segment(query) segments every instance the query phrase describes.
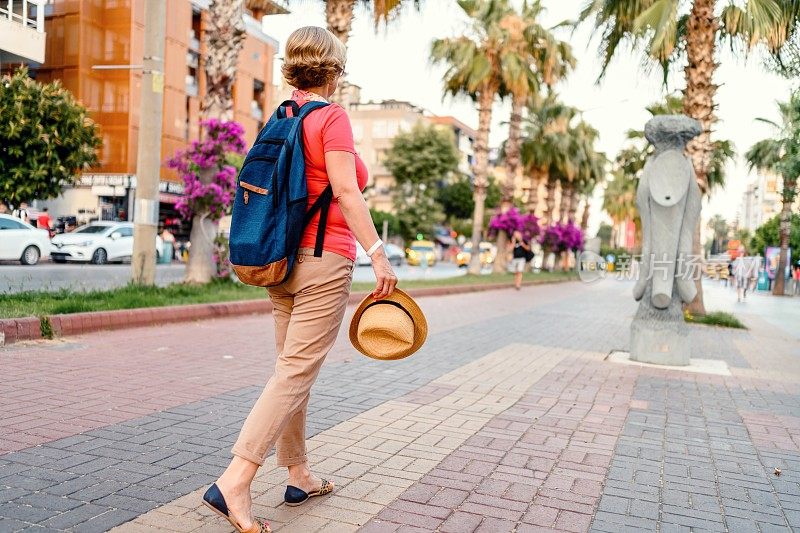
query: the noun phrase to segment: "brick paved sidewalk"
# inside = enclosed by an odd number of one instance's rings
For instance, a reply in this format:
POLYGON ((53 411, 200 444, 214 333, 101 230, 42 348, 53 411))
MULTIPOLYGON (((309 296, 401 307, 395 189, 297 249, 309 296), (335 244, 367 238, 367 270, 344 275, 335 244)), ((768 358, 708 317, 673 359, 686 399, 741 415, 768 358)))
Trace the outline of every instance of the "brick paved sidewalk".
MULTIPOLYGON (((286 475, 269 460, 254 484, 254 509, 281 531, 657 531, 800 531, 800 349, 795 338, 756 314, 742 314, 751 331, 693 327, 694 356, 726 362, 730 377, 609 363, 604 359, 611 350, 626 349, 633 306, 629 284, 611 281, 596 285, 571 284, 420 300, 432 326, 429 341, 419 354, 398 363, 378 363, 357 355, 341 335, 311 396, 309 451, 315 471, 336 481, 336 493, 293 509, 281 504, 286 475)), ((274 363, 270 317, 244 317, 140 330, 112 332, 0 349, 0 454, 0 503, 0 532, 21 530, 128 531, 231 531, 227 525, 198 504, 200 494, 227 464, 231 444, 274 363)))

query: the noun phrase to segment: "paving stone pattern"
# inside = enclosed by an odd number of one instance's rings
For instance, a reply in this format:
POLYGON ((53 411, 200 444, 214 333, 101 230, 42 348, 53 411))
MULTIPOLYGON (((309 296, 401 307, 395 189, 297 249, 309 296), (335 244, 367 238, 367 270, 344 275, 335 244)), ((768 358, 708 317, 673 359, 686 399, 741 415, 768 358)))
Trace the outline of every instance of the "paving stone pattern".
MULTIPOLYGON (((693 327, 695 356, 726 361, 734 375, 725 377, 613 364, 603 360, 608 351, 627 348, 629 322, 635 308, 627 284, 607 283, 587 286, 578 284, 422 300, 432 326, 429 341, 417 356, 391 364, 356 356, 341 337, 313 390, 309 413, 309 450, 314 469, 337 482, 335 494, 292 509, 281 504, 285 472, 269 460, 253 485, 255 509, 285 531, 643 531, 789 531, 800 528, 800 396, 797 376, 771 373, 763 379, 757 353, 739 351, 769 338, 769 331, 731 333, 720 328, 693 327)), ((105 531, 121 524, 119 531, 230 531, 227 525, 198 504, 200 491, 227 465, 231 445, 264 380, 261 375, 272 360, 252 352, 259 344, 250 340, 242 357, 205 368, 204 340, 217 357, 222 349, 216 328, 172 325, 156 331, 162 341, 143 340, 149 354, 170 336, 191 335, 189 358, 171 346, 168 358, 145 357, 166 366, 154 377, 152 366, 125 363, 124 375, 132 384, 119 393, 115 380, 79 358, 80 350, 50 358, 54 345, 19 347, 11 354, 13 385, 0 385, 0 404, 10 414, 0 418, 16 451, 0 456, 0 531, 105 531), (50 430, 37 432, 37 399, 48 388, 74 401, 83 397, 75 372, 93 379, 78 409, 52 395, 46 400, 59 414, 50 430), (216 377, 225 367, 245 386, 230 390, 216 377), (46 386, 23 376, 26 363, 34 375, 47 375, 46 386), (181 384, 173 398, 166 387, 181 384)), ((120 331, 75 339, 90 354, 99 353, 120 331)), ((271 342, 269 327, 257 339, 271 342)), ((105 368, 119 368, 104 355, 105 368)), ((785 353, 772 350, 770 363, 785 353)))
MULTIPOLYGON (((800 454, 781 450, 757 449, 740 414, 738 405, 746 394, 727 379, 709 376, 704 379, 668 379, 640 375, 633 398, 647 407, 631 409, 616 450, 592 530, 610 532, 652 530, 659 524, 662 531, 679 531, 693 529, 712 531, 774 531, 800 528, 800 454), (776 466, 782 469, 781 478, 774 475, 776 466)), ((794 412, 800 407, 800 395, 793 395, 794 412)), ((776 406, 779 411, 786 405, 780 401, 776 406)))

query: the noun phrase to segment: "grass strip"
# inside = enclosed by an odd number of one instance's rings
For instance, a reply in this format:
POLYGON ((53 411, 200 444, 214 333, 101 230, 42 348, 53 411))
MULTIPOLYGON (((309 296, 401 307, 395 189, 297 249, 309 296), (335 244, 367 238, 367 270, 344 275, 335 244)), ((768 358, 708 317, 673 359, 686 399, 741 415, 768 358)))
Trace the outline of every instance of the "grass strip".
MULTIPOLYGON (((205 285, 174 284, 166 287, 145 287, 130 285, 118 289, 83 292, 64 289, 57 291, 28 291, 10 294, 0 294, 0 318, 13 318, 62 314, 81 312, 102 311, 190 304, 222 302, 265 298, 265 289, 226 281, 215 281, 205 285)), ((462 276, 439 279, 402 281, 399 286, 404 289, 492 284, 497 283, 513 284, 513 274, 491 274, 476 276, 462 276)), ((574 272, 542 272, 525 274, 524 281, 550 282, 578 278, 574 272)), ((356 292, 372 290, 375 283, 359 282, 353 284, 352 290, 356 292)))
POLYGON ((685 321, 691 323, 739 329, 747 329, 745 325, 736 317, 731 313, 720 311, 713 311, 701 316, 692 315, 687 312, 684 313, 685 321))

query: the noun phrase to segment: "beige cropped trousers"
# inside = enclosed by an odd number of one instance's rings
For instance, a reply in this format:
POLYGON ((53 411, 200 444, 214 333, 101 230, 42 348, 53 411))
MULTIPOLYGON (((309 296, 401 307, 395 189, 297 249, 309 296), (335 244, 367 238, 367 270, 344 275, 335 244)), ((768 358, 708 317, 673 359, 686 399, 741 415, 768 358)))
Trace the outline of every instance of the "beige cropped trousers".
POLYGON ((232 451, 234 455, 261 465, 275 445, 278 466, 290 466, 306 462, 305 432, 307 408, 311 389, 319 373, 322 363, 336 340, 345 313, 350 291, 354 261, 335 253, 323 252, 323 257, 313 257, 313 249, 301 249, 291 275, 284 284, 269 289, 275 323, 277 358, 275 371, 248 416, 232 451))

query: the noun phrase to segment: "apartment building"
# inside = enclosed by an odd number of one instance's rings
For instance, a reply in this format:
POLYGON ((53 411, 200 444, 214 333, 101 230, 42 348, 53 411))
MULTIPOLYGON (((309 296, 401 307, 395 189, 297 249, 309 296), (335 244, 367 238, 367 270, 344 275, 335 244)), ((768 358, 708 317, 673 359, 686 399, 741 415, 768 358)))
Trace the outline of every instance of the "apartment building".
POLYGON ((351 102, 348 112, 351 120, 356 148, 368 169, 370 175, 367 190, 365 194, 369 207, 380 211, 394 212, 393 195, 395 180, 384 164, 385 159, 394 138, 399 133, 409 131, 417 122, 422 121, 450 130, 454 133, 456 145, 460 154, 459 170, 465 174, 471 176, 474 159, 473 145, 476 134, 473 129, 453 117, 447 116, 436 116, 408 102, 395 100, 360 102, 360 92, 356 86, 349 85, 351 102))
POLYGON ((15 65, 26 64, 33 68, 42 63, 45 58, 46 43, 47 35, 45 31, 45 6, 46 0, 1 0, 0 5, 0 65, 15 65))
POLYGON ((760 175, 747 185, 743 194, 737 217, 739 228, 754 232, 757 228, 780 212, 782 207, 782 199, 781 195, 782 181, 778 175, 760 175))
MULTIPOLYGON (((80 223, 92 219, 132 220, 132 208, 135 189, 141 72, 144 31, 144 0, 119 0, 100 2, 84 0, 54 0, 46 7, 47 49, 43 65, 31 75, 44 82, 58 79, 85 105, 98 125, 103 141, 99 166, 82 175, 79 186, 69 189, 58 199, 46 203, 55 215, 75 215, 80 223)), ((206 52, 203 36, 206 27, 208 0, 165 0, 167 5, 162 146, 161 159, 165 160, 199 137, 199 111, 205 84, 202 62, 206 52)), ((233 94, 235 120, 244 126, 248 143, 252 143, 265 117, 267 105, 271 98, 273 63, 279 43, 261 30, 261 18, 269 12, 282 12, 281 7, 269 1, 259 1, 260 9, 247 10, 244 16, 247 35, 239 60, 233 94)), ((182 185, 174 171, 163 167, 161 173, 161 219, 171 223, 177 222, 174 204, 182 192, 182 185)))

